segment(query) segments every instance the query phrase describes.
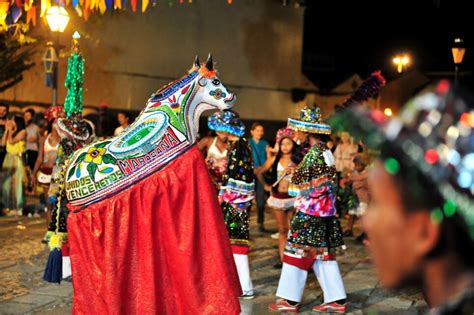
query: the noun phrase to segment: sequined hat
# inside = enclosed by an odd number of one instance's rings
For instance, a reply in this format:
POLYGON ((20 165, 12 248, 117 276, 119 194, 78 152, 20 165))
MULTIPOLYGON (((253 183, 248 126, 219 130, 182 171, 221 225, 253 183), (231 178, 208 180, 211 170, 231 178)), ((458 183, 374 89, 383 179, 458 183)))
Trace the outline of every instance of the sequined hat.
POLYGON ((240 195, 242 201, 247 201, 253 199, 255 190, 254 175, 254 170, 252 158, 252 153, 248 145, 248 141, 244 138, 240 138, 239 140, 231 143, 228 148, 228 162, 226 171, 223 177, 221 192, 232 192, 240 195))
POLYGON ((323 134, 331 134, 331 127, 328 125, 322 122, 321 118, 320 107, 309 107, 307 106, 300 110, 300 118, 288 118, 288 122, 287 126, 292 129, 296 131, 302 131, 310 133, 323 134))
POLYGON ((277 131, 276 138, 276 142, 278 145, 280 141, 284 138, 288 138, 293 139, 295 135, 295 131, 293 129, 286 127, 285 128, 281 128, 277 131))
POLYGON ((221 112, 217 112, 212 115, 208 118, 208 126, 211 130, 218 131, 223 131, 235 135, 239 137, 243 136, 245 133, 245 126, 236 112, 229 110, 221 112))

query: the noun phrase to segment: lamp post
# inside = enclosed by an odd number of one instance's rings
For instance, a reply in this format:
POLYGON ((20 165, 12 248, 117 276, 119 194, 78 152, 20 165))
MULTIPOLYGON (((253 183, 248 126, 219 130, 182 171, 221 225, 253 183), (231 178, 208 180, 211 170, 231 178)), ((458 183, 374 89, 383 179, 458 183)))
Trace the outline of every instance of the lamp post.
POLYGON ((454 46, 453 44, 452 51, 453 59, 455 66, 455 83, 456 87, 458 85, 459 67, 461 64, 463 60, 466 50, 462 39, 457 37, 454 41, 454 46))
POLYGON ((45 83, 47 87, 51 87, 53 90, 53 94, 52 105, 55 106, 57 101, 57 73, 58 57, 53 42, 49 41, 47 44, 47 48, 44 54, 42 59, 45 71, 45 83))
POLYGON ((406 68, 410 62, 410 57, 406 54, 402 54, 404 55, 397 55, 393 58, 393 62, 397 67, 397 71, 398 73, 402 73, 405 66, 406 68))
POLYGON ((58 56, 59 48, 59 34, 64 31, 68 23, 70 18, 68 13, 63 7, 55 6, 51 6, 46 13, 46 19, 49 26, 52 32, 56 33, 56 42, 52 43, 53 42, 48 43, 48 47, 43 57, 43 61, 45 69, 46 75, 46 85, 51 86, 53 90, 52 99, 52 106, 57 106, 57 92, 58 70, 59 60, 58 56))

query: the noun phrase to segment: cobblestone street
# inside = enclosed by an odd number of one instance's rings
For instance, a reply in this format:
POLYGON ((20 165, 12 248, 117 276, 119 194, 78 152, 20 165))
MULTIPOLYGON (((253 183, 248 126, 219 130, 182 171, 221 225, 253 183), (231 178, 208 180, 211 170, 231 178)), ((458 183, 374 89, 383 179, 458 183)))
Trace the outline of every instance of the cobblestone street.
MULTIPOLYGON (((45 218, 28 218, 24 217, 20 219, 0 217, 0 284, 0 314, 70 314, 73 292, 71 283, 62 281, 61 285, 49 284, 41 280, 48 253, 48 248, 40 242, 45 232, 45 218)), ((416 292, 390 293, 380 288, 376 276, 368 258, 365 248, 350 238, 346 240, 348 247, 347 253, 338 260, 348 294, 349 314, 417 314, 426 311, 426 305, 422 300, 421 295, 416 292)), ((266 306, 273 301, 281 269, 274 269, 273 265, 277 262, 277 241, 271 238, 269 234, 260 234, 256 232, 255 218, 253 215, 251 232, 252 238, 252 251, 250 255, 252 278, 257 294, 255 299, 241 302, 242 314, 270 314, 266 306)), ((305 291, 303 305, 299 314, 311 314, 311 307, 317 303, 322 302, 322 296, 314 274, 310 273, 305 291)), ((273 217, 269 209, 266 215, 268 228, 275 228, 273 217)))

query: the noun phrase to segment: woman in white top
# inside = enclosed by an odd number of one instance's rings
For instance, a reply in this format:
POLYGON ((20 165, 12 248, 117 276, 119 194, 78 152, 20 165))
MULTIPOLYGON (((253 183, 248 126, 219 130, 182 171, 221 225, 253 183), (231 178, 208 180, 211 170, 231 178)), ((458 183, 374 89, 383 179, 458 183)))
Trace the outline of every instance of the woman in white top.
POLYGON ((229 140, 236 135, 240 135, 243 136, 245 132, 245 126, 240 120, 238 114, 230 110, 226 110, 219 114, 214 114, 209 117, 208 124, 209 129, 215 132, 216 136, 206 137, 202 139, 198 142, 198 149, 206 154, 206 163, 210 172, 210 174, 216 188, 216 193, 218 193, 222 182, 222 178, 226 170, 229 140))
MULTIPOLYGON (((285 127, 284 130, 279 130, 277 137, 277 142, 279 150, 276 156, 271 157, 266 161, 264 165, 256 170, 256 175, 258 179, 264 186, 266 191, 270 191, 271 195, 267 201, 267 205, 273 209, 277 224, 279 236, 279 254, 281 261, 283 257, 283 253, 289 229, 289 222, 291 221, 294 211, 294 198, 288 195, 288 190, 292 172, 297 167, 298 163, 295 152, 296 146, 291 135, 285 127), (272 184, 269 185, 264 179, 263 174, 270 171, 272 184), (279 134, 284 135, 279 137, 279 134)), ((280 268, 280 263, 274 266, 280 268)))
POLYGON ((38 126, 32 121, 35 115, 35 111, 30 108, 25 111, 23 115, 25 121, 26 127, 27 138, 26 139, 26 158, 28 169, 30 175, 34 167, 39 151, 39 146, 40 130, 38 126))
POLYGON ((229 133, 222 131, 215 131, 216 136, 210 136, 202 138, 198 143, 199 150, 206 154, 206 163, 211 175, 211 178, 215 186, 217 191, 219 191, 222 181, 222 177, 225 172, 227 164, 227 150, 229 138, 231 136, 229 133))
POLYGON ((38 156, 33 172, 32 180, 33 192, 38 184, 40 184, 43 190, 44 197, 47 205, 47 227, 49 224, 52 207, 48 200, 48 193, 51 180, 51 175, 56 159, 59 146, 60 138, 57 130, 57 126, 56 122, 49 122, 47 129, 48 135, 40 138, 40 143, 38 156))

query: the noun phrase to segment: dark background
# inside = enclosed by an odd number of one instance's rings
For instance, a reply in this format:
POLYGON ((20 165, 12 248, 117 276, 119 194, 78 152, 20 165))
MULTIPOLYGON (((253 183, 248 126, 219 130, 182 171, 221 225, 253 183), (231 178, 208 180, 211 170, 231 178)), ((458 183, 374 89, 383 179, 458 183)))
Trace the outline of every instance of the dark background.
POLYGON ((467 50, 460 71, 460 84, 472 90, 474 86, 472 73, 474 52, 472 32, 474 26, 473 3, 469 1, 445 0, 416 0, 348 1, 331 1, 307 0, 300 2, 305 6, 302 72, 319 87, 323 93, 327 91, 354 73, 358 73, 362 78, 366 78, 373 70, 380 69, 386 78, 390 80, 396 78, 397 74, 392 60, 395 53, 406 52, 412 56, 413 62, 408 71, 419 70, 431 78, 436 79, 446 77, 454 79, 454 65, 451 50, 455 38, 461 37, 467 50))

